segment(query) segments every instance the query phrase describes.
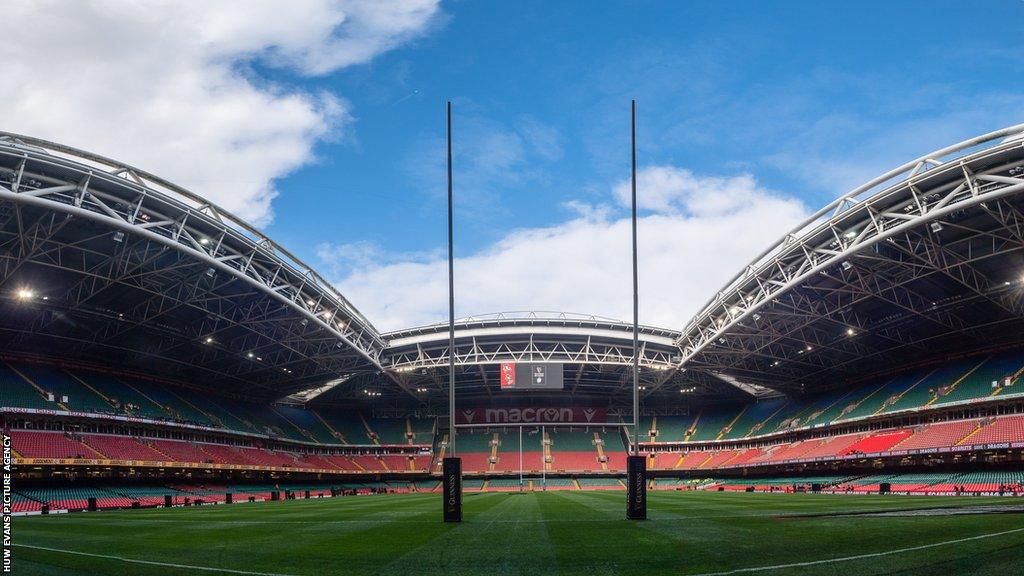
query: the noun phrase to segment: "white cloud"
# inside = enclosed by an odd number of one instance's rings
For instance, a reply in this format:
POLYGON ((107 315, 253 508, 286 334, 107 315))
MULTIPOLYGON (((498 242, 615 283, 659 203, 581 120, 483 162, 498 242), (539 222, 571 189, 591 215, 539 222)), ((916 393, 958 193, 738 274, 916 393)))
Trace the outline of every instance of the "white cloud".
MULTIPOLYGON (((806 216, 804 204, 760 187, 749 175, 729 178, 695 176, 689 171, 669 166, 655 166, 641 171, 638 188, 647 213, 639 220, 641 322, 678 328, 719 288, 747 262, 806 216)), ((577 215, 558 226, 513 231, 488 249, 456 261, 457 312, 460 316, 510 310, 552 310, 595 314, 623 319, 631 318, 630 221, 606 206, 591 207, 577 203, 570 207, 577 215)), ((332 254, 347 258, 341 267, 350 266, 337 285, 379 328, 386 330, 443 321, 447 314, 447 268, 444 254, 389 257, 376 248, 364 246, 322 247, 321 258, 338 263, 332 254), (373 258, 352 257, 353 254, 371 254, 373 258)), ((612 189, 620 202, 629 182, 620 182, 612 189)))
POLYGON ((304 75, 318 75, 363 62, 427 31, 437 14, 437 0, 409 0, 390 2, 335 0, 295 0, 285 3, 269 0, 154 0, 142 2, 104 1, 12 0, 4 3, 4 38, 0 58, 0 129, 54 140, 127 162, 183 185, 259 225, 272 219, 271 202, 275 196, 274 180, 312 160, 315 141, 343 133, 350 119, 347 103, 335 95, 305 91, 276 84, 256 73, 253 63, 304 75))

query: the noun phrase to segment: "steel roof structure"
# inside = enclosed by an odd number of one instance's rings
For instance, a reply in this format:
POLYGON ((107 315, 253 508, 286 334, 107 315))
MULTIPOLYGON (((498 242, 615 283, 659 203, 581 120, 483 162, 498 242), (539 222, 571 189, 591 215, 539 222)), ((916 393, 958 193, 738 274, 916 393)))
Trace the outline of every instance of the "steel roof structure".
POLYGON ((685 327, 677 342, 682 354, 680 365, 793 392, 839 382, 873 372, 955 354, 1020 343, 1024 320, 1024 125, 1016 125, 944 148, 889 171, 825 206, 759 256, 721 289, 685 327))
MULTIPOLYGON (((131 368, 263 400, 292 396, 302 403, 320 395, 322 401, 442 404, 450 352, 446 323, 383 334, 314 270, 252 226, 194 194, 146 172, 81 150, 14 134, 0 133, 0 344, 6 354, 61 356, 63 360, 131 368)), ((1017 125, 934 152, 882 175, 824 207, 746 266, 681 331, 640 327, 642 395, 649 408, 672 404, 689 397, 733 398, 818 390, 875 372, 984 349, 1023 344, 1024 321, 1024 125, 1017 125)), ((457 322, 455 356, 457 387, 464 397, 494 398, 499 363, 506 361, 551 361, 566 365, 567 398, 628 398, 632 345, 631 325, 611 319, 566 313, 515 312, 465 318, 457 322)))
POLYGON ((64 359, 122 365, 260 397, 273 397, 351 372, 381 373, 382 336, 340 293, 308 266, 247 223, 194 194, 146 172, 103 157, 50 142, 9 133, 0 133, 0 345, 6 353, 58 353, 64 359))

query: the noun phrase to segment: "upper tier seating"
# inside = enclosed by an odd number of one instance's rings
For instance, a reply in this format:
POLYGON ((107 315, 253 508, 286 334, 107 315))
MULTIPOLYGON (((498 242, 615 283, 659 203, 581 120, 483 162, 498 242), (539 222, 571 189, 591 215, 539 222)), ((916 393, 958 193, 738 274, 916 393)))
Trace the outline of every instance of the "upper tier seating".
MULTIPOLYGON (((657 416, 657 436, 656 441, 661 442, 680 442, 684 440, 686 431, 690 428, 696 418, 692 415, 684 416, 673 415, 657 416)), ((641 430, 641 435, 643 438, 643 430, 641 430)))
POLYGON ((720 410, 703 410, 700 412, 695 425, 691 425, 692 434, 688 436, 688 441, 705 441, 717 439, 725 426, 735 419, 743 408, 734 406, 732 407, 724 407, 720 410))
POLYGON ((731 439, 742 438, 752 435, 756 435, 764 432, 763 427, 766 421, 785 407, 789 401, 783 398, 777 398, 754 402, 749 405, 722 435, 722 439, 731 439))
POLYGON ((379 444, 388 445, 403 445, 408 444, 407 431, 407 423, 405 418, 376 418, 372 419, 368 419, 368 424, 372 432, 376 437, 379 444))
POLYGON ((344 444, 357 445, 372 445, 373 443, 359 415, 357 414, 348 414, 342 415, 332 411, 322 410, 314 410, 329 427, 344 439, 344 444))
POLYGON ((1024 366, 1024 360, 1019 353, 1007 353, 988 358, 984 363, 951 389, 942 389, 935 403, 937 405, 988 397, 998 390, 1004 380, 1017 374, 1024 366), (993 382, 997 384, 993 388, 993 382))
POLYGON ((209 427, 222 427, 222 425, 173 392, 170 387, 126 378, 124 382, 149 398, 162 407, 170 419, 183 422, 209 427))
POLYGON ((115 377, 87 372, 75 373, 82 381, 88 384, 106 398, 112 405, 122 412, 128 415, 145 418, 166 420, 170 416, 163 407, 141 393, 133 387, 115 377))
MULTIPOLYGON (((31 364, 19 365, 19 371, 39 388, 46 392, 54 395, 55 402, 73 411, 92 412, 102 414, 120 414, 121 412, 117 410, 100 395, 74 378, 65 371, 47 366, 31 364)), ((51 408, 60 409, 58 405, 51 408)))
POLYGON ((303 408, 285 405, 278 405, 273 408, 286 418, 307 432, 309 440, 325 444, 338 444, 340 442, 326 425, 320 419, 313 411, 303 408))
POLYGON ((55 402, 48 402, 40 392, 5 363, 0 362, 0 407, 46 409, 60 409, 55 402))

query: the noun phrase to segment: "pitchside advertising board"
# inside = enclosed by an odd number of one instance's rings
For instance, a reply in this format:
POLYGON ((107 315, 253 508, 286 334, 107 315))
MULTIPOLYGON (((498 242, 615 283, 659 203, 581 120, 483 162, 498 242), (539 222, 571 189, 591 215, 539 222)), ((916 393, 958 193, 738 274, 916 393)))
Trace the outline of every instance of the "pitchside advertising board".
POLYGON ((561 363, 530 363, 504 362, 500 364, 500 386, 502 390, 517 391, 562 390, 564 386, 563 367, 561 363))

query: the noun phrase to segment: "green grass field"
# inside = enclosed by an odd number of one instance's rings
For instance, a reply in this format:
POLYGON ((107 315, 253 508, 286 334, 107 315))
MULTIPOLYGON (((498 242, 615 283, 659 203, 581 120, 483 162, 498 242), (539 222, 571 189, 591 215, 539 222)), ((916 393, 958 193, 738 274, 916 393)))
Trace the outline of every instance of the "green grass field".
POLYGON ((1010 576, 1024 570, 1024 514, 865 516, 852 515, 814 516, 820 514, 1018 504, 1021 500, 972 498, 652 492, 649 497, 649 521, 624 521, 624 492, 563 492, 518 494, 492 493, 466 495, 462 524, 442 524, 439 493, 356 497, 188 508, 102 512, 14 518, 14 574, 170 575, 204 573, 296 575, 339 574, 488 574, 680 575, 718 573, 785 575, 968 574, 1010 576), (803 566, 777 566, 811 562, 803 566))

